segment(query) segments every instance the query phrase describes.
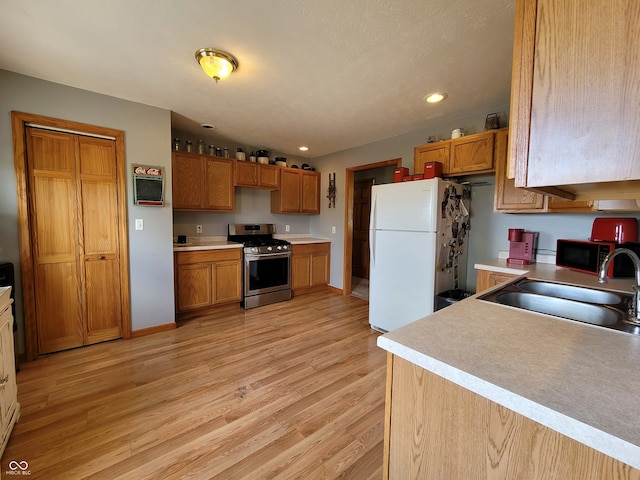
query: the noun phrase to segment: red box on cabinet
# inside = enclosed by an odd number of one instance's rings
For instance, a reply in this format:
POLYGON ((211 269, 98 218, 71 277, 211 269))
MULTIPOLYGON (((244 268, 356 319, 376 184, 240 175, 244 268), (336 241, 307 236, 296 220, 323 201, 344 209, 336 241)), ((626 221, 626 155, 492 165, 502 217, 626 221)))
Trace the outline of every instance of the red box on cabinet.
POLYGON ((413 176, 411 175, 406 175, 402 177, 402 181, 404 182, 411 181, 413 180, 413 176))
POLYGON ((394 169, 393 179, 394 183, 397 183, 403 181, 403 177, 409 174, 409 169, 406 167, 401 167, 394 169))
POLYGON ((424 175, 422 174, 415 174, 412 176, 412 180, 420 180, 424 179, 424 175))
POLYGON ((442 177, 442 163, 438 162, 424 162, 424 179, 430 179, 438 177, 442 177))

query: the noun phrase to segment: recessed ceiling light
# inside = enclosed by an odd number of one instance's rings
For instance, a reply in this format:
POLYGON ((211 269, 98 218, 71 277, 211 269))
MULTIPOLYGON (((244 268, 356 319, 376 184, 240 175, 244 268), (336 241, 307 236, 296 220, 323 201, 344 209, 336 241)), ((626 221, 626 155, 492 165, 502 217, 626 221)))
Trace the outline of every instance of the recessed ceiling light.
POLYGON ((215 130, 217 128, 214 125, 206 123, 202 123, 204 124, 201 124, 201 127, 205 129, 211 129, 215 130))
POLYGON ((299 149, 301 151, 307 151, 310 149, 306 146, 300 146, 299 149))
POLYGON ((434 92, 424 97, 424 100, 428 103, 437 103, 447 98, 447 94, 442 92, 434 92))

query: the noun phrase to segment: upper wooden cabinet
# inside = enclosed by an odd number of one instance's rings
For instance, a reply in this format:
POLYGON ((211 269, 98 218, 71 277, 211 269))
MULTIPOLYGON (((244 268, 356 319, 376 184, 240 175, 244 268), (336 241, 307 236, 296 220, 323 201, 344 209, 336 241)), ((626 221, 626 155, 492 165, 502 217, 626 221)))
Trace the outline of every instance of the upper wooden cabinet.
POLYGON ((172 176, 173 210, 182 210, 232 211, 234 207, 233 181, 234 161, 229 159, 175 151, 172 155, 172 176))
POLYGON ((637 0, 584 1, 580 0, 517 0, 511 102, 510 170, 515 176, 515 186, 533 188, 543 193, 580 200, 640 198, 640 141, 638 92, 640 87, 640 37, 637 33, 637 20, 640 12, 637 0))
POLYGON ((235 186, 271 189, 277 189, 280 185, 280 177, 279 172, 281 167, 244 161, 237 161, 235 169, 235 178, 234 182, 235 186))
POLYGON ((280 189, 271 192, 271 213, 289 213, 320 214, 320 174, 317 172, 299 169, 281 168, 280 173, 280 189))
POLYGON ((458 176, 471 174, 490 173, 494 171, 494 147, 496 131, 492 130, 486 132, 465 136, 455 139, 414 147, 414 173, 418 174, 424 172, 424 163, 434 161, 442 163, 443 167, 443 175, 452 176, 458 176))

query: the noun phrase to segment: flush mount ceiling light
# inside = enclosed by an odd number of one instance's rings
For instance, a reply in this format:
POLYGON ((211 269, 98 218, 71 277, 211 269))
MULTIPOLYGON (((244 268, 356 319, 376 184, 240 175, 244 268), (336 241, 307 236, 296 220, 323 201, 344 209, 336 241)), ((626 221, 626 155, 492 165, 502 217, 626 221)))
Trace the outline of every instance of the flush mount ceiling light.
POLYGON ((222 51, 210 48, 202 48, 196 51, 195 56, 196 60, 200 65, 206 74, 217 82, 221 79, 228 77, 238 66, 237 60, 231 55, 222 51))
POLYGON ((306 146, 300 146, 299 149, 301 151, 307 151, 310 149, 306 146))
POLYGON ((447 98, 447 94, 442 92, 434 92, 424 97, 424 100, 428 103, 437 103, 447 98))

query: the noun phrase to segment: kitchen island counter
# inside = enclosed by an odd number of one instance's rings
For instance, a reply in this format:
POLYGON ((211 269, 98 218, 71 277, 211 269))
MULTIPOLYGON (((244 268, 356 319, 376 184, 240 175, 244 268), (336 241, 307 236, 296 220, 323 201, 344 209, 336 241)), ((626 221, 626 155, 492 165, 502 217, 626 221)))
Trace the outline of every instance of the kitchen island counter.
MULTIPOLYGON (((378 338, 378 345, 389 352, 443 378, 624 463, 640 469, 640 417, 636 411, 640 395, 640 337, 582 323, 561 319, 482 301, 474 296, 378 338)), ((558 272, 555 266, 537 265, 535 275, 530 271, 528 277, 565 276, 569 271, 558 272)), ((616 288, 629 292, 633 280, 616 280, 616 288)), ((582 283, 593 286, 591 275, 577 274, 582 283)))

